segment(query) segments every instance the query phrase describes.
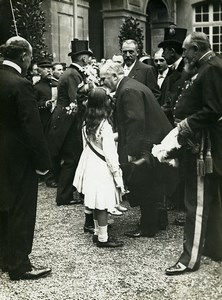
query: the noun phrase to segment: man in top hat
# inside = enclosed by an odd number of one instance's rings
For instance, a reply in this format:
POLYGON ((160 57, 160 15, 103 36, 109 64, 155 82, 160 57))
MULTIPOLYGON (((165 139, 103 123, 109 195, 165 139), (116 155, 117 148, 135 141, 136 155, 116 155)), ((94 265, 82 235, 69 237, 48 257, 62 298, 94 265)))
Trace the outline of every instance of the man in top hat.
POLYGON ((83 67, 89 63, 89 57, 93 54, 88 47, 88 41, 75 39, 71 43, 71 52, 67 55, 71 57, 72 62, 69 68, 68 67, 61 77, 58 84, 58 92, 57 105, 53 111, 51 123, 48 137, 50 150, 52 154, 53 158, 60 157, 61 167, 58 180, 58 184, 56 200, 57 205, 68 205, 82 203, 82 199, 74 199, 73 194, 74 190, 73 183, 74 174, 79 160, 82 149, 81 130, 81 93, 84 93, 87 89, 83 67))
MULTIPOLYGON (((175 126, 174 123, 173 109, 178 98, 179 94, 187 76, 184 70, 184 62, 182 56, 182 45, 185 38, 187 30, 183 28, 179 28, 173 25, 169 27, 164 29, 164 39, 158 46, 159 48, 163 48, 163 53, 162 55, 165 59, 170 69, 170 74, 164 81, 161 87, 161 96, 159 102, 172 125, 175 126)), ((181 173, 180 182, 177 189, 173 195, 167 198, 168 206, 173 208, 176 207, 181 209, 183 208, 183 204, 184 186, 181 173)), ((184 220, 183 215, 175 219, 175 224, 182 225, 184 224, 184 220)))

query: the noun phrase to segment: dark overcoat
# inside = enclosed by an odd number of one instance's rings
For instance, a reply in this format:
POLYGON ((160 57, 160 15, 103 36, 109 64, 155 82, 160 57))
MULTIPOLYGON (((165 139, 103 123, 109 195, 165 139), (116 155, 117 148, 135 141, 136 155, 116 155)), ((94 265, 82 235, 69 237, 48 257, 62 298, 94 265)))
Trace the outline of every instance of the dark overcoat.
MULTIPOLYGON (((172 128, 165 115, 149 88, 135 80, 124 76, 117 89, 116 94, 117 129, 119 134, 118 143, 118 151, 120 162, 123 166, 128 162, 128 156, 131 156, 137 159, 143 158, 144 153, 150 153, 154 144, 159 144, 172 128)), ((151 166, 143 167, 139 175, 138 185, 144 184, 150 186, 154 183, 157 189, 158 189, 157 181, 165 180, 170 176, 165 176, 165 164, 159 164, 157 160, 151 163, 151 166)), ((168 185, 171 185, 172 189, 175 184, 175 176, 173 168, 169 167, 172 171, 171 182, 168 182, 168 185)), ((154 185, 152 188, 155 189, 154 185)))
POLYGON ((20 75, 14 68, 4 65, 0 65, 0 99, 1 103, 0 118, 0 204, 0 210, 10 209, 17 199, 21 189, 24 184, 29 187, 30 183, 28 179, 24 180, 25 174, 28 169, 44 171, 50 168, 49 154, 46 145, 44 137, 38 109, 36 99, 34 95, 34 89, 31 83, 20 75))

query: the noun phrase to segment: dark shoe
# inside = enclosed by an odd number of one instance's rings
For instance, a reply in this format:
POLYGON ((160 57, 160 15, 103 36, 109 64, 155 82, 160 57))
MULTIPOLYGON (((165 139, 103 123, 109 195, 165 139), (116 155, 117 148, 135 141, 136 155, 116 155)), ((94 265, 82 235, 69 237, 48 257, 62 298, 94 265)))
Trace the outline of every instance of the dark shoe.
POLYGON ((87 233, 87 232, 91 234, 95 233, 94 232, 94 227, 92 226, 84 226, 84 228, 83 228, 85 233, 87 233))
POLYGON ((93 235, 92 239, 93 243, 97 243, 98 239, 98 235, 93 234, 93 235))
POLYGON ((57 203, 57 206, 68 205, 72 205, 83 204, 83 200, 81 199, 74 199, 69 202, 65 203, 57 203))
POLYGON ((142 230, 138 229, 137 230, 126 232, 123 234, 126 235, 128 237, 132 238, 147 237, 153 237, 156 235, 153 233, 143 232, 142 230))
POLYGON ((185 218, 180 218, 182 217, 178 218, 175 218, 174 223, 173 221, 173 225, 182 226, 186 225, 185 224, 185 218))
POLYGON ((56 188, 58 187, 58 184, 55 182, 49 182, 51 183, 46 183, 46 185, 47 187, 56 188))
POLYGON ((33 268, 32 270, 19 275, 20 276, 16 276, 10 275, 10 279, 13 280, 33 280, 41 278, 48 276, 51 272, 51 269, 49 268, 42 269, 38 269, 34 267, 33 268))
POLYGON ((105 247, 107 248, 111 248, 122 247, 123 246, 123 242, 121 241, 113 241, 109 240, 106 242, 100 242, 98 239, 97 244, 96 242, 97 247, 101 248, 105 247))
POLYGON ((171 267, 167 268, 165 271, 166 275, 179 275, 183 274, 187 272, 189 272, 193 271, 181 263, 179 262, 176 263, 176 264, 171 267))

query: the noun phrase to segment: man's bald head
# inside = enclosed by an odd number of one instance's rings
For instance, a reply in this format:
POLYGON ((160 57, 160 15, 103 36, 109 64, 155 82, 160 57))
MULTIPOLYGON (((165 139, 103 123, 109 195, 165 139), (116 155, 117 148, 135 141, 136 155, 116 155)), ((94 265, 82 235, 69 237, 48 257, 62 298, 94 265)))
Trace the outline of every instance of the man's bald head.
POLYGON ((1 46, 1 52, 4 58, 4 60, 9 60, 19 65, 24 73, 25 73, 30 65, 32 57, 32 47, 30 43, 25 39, 19 36, 15 36, 8 39, 5 44, 1 46))

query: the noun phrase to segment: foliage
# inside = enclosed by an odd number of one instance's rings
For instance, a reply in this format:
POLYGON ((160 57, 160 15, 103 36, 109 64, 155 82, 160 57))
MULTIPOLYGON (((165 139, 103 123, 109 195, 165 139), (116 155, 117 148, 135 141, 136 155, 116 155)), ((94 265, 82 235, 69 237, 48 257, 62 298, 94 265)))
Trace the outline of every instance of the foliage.
MULTIPOLYGON (((19 35, 23 37, 29 41, 33 48, 33 60, 36 61, 40 60, 44 58, 51 59, 52 61, 52 55, 47 52, 47 47, 45 43, 44 33, 46 32, 45 27, 45 13, 41 8, 42 0, 27 0, 17 1, 13 0, 14 16, 15 14, 16 23, 19 35)), ((15 28, 13 23, 11 31, 15 35, 15 28)))
POLYGON ((139 27, 140 24, 137 19, 131 16, 128 16, 120 28, 119 40, 120 50, 122 47, 123 41, 127 39, 131 39, 135 40, 138 44, 138 48, 139 56, 142 56, 143 50, 143 42, 144 38, 143 33, 143 29, 139 27))

